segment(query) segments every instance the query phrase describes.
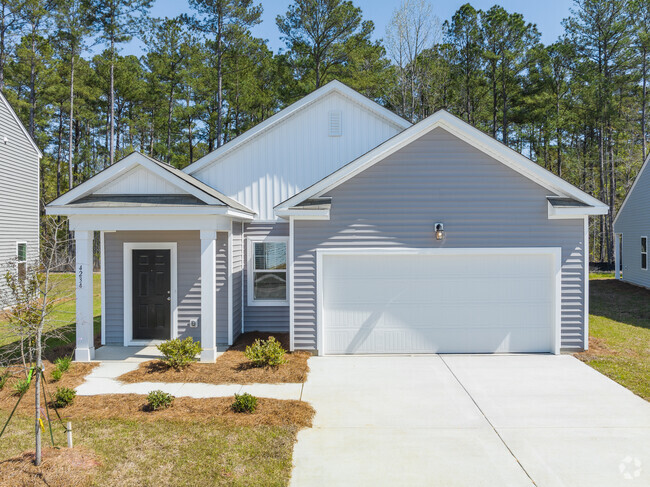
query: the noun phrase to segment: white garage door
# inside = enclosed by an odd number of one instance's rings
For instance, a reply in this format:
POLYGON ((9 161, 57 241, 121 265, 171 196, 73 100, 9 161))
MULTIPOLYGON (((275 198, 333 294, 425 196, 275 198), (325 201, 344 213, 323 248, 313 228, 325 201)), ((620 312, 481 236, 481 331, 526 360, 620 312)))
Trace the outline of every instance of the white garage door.
POLYGON ((446 254, 398 254, 392 253, 370 254, 323 254, 320 266, 322 272, 321 329, 324 353, 335 354, 385 353, 479 353, 502 352, 554 352, 556 320, 555 278, 556 254, 540 253, 485 253, 457 254, 453 252, 446 254))

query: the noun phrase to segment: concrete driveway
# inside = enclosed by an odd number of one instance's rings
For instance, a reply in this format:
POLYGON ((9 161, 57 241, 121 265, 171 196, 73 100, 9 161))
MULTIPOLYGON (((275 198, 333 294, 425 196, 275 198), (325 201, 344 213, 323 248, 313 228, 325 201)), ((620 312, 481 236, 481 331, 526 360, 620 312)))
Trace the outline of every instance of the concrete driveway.
POLYGON ((291 486, 500 486, 650 486, 650 404, 571 356, 529 355, 433 355, 417 356, 315 357, 309 361, 311 371, 302 397, 316 408, 314 428, 300 431, 295 451, 291 486))

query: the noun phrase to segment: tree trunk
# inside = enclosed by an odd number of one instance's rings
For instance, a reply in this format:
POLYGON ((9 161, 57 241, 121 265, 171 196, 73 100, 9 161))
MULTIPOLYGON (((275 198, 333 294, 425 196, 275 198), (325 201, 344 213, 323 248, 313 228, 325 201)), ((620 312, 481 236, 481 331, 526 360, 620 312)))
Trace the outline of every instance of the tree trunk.
POLYGON ((62 151, 61 146, 62 146, 63 128, 63 106, 61 106, 59 110, 59 116, 58 139, 57 157, 56 182, 56 192, 58 198, 61 193, 61 155, 62 151))
POLYGON ((218 21, 217 44, 217 76, 218 80, 217 99, 217 129, 216 140, 217 148, 221 147, 222 133, 223 129, 222 124, 222 114, 223 98, 222 87, 223 83, 222 62, 223 38, 222 40, 223 30, 223 13, 220 8, 218 21))
MULTIPOLYGON (((70 66, 70 95, 69 102, 70 100, 69 115, 69 133, 68 162, 68 188, 73 189, 73 143, 74 97, 74 58, 75 54, 73 48, 71 53, 70 66)), ((58 183, 57 185, 57 196, 58 194, 58 183)))
POLYGON ((30 65, 30 74, 29 113, 29 134, 34 138, 35 132, 35 116, 36 94, 35 88, 36 68, 36 29, 33 25, 31 39, 32 40, 31 47, 32 47, 30 65))
POLYGON ((562 139, 560 123, 560 102, 559 91, 556 100, 556 126, 557 148, 557 173, 559 177, 562 177, 562 139))
POLYGON ((641 113, 641 127, 642 149, 643 163, 647 156, 646 125, 646 108, 647 86, 647 51, 644 45, 642 56, 642 90, 641 113))
POLYGON ((41 397, 40 393, 41 383, 41 370, 43 366, 42 361, 41 336, 40 326, 37 331, 35 343, 36 347, 36 374, 34 386, 35 388, 35 460, 34 462, 36 466, 40 466, 42 458, 41 445, 42 445, 41 436, 40 420, 41 414, 41 397))
POLYGON ((109 143, 109 165, 113 166, 114 160, 114 88, 114 64, 115 60, 114 51, 114 36, 115 35, 111 34, 111 49, 110 77, 109 114, 110 112, 109 125, 110 136, 109 143))

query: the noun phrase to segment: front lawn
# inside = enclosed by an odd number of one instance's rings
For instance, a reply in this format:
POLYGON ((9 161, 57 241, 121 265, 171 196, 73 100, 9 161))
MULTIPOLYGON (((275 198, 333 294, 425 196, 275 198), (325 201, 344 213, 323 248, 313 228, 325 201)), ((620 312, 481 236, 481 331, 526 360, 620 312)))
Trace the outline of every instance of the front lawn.
POLYGON ((583 361, 650 402, 650 290, 634 286, 614 279, 610 273, 605 275, 592 275, 590 281, 590 350, 576 355, 583 361))

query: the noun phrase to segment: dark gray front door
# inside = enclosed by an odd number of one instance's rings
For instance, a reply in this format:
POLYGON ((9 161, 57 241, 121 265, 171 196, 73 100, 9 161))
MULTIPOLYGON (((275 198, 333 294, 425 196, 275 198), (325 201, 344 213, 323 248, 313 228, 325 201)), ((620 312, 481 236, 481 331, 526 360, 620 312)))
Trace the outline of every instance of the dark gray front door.
POLYGON ((161 339, 165 340, 170 338, 171 309, 171 280, 170 249, 154 249, 140 250, 132 250, 133 274, 133 339, 139 340, 161 339))

